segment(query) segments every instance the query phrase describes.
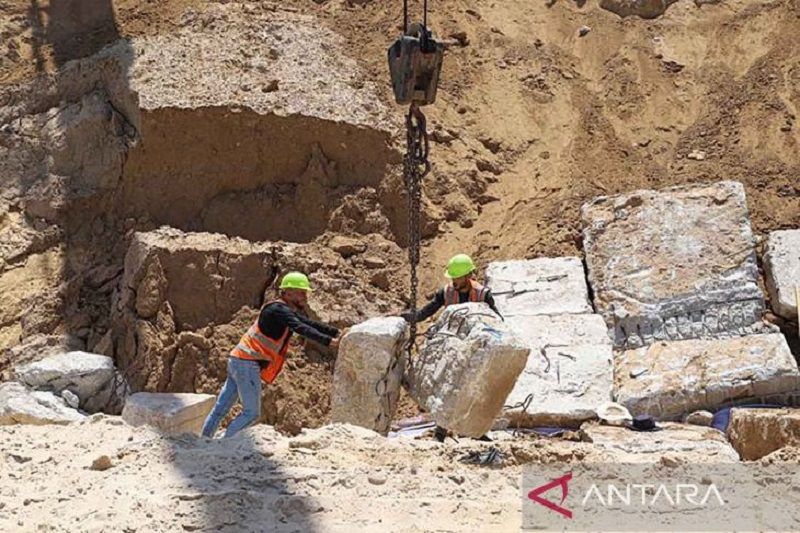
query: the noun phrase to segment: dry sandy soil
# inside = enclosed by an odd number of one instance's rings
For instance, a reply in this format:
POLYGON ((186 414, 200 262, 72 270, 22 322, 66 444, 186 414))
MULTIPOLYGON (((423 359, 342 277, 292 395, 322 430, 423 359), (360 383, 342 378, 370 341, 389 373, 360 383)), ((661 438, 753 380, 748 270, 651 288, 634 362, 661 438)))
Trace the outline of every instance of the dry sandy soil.
MULTIPOLYGON (((800 226, 800 131, 796 123, 800 99, 800 3, 796 0, 728 0, 712 6, 681 0, 656 19, 624 18, 600 8, 597 2, 444 0, 432 3, 431 19, 434 30, 449 42, 438 102, 427 110, 432 132, 432 171, 425 184, 426 203, 422 285, 427 294, 441 284, 442 264, 456 251, 470 252, 483 265, 492 260, 582 253, 578 208, 596 195, 707 180, 734 179, 745 183, 755 232, 800 226), (706 154, 702 160, 687 158, 695 149, 706 154), (582 25, 591 29, 584 37, 578 34, 582 25)), ((358 137, 366 143, 358 155, 375 186, 371 192, 355 183, 334 213, 306 208, 291 215, 288 234, 277 234, 278 223, 237 225, 235 233, 254 239, 310 241, 325 247, 333 235, 376 233, 404 247, 402 194, 398 192, 399 109, 393 106, 386 78, 385 49, 398 32, 401 3, 387 0, 349 0, 230 3, 188 1, 0 1, 0 84, 8 89, 51 74, 71 60, 86 57, 123 37, 157 39, 184 31, 205 31, 234 36, 227 44, 244 55, 282 32, 270 26, 264 38, 249 30, 248 21, 308 16, 315 26, 340 35, 342 61, 330 78, 343 78, 357 94, 374 94, 377 107, 389 110, 379 134, 358 137)), ((0 232, 30 239, 23 252, 9 251, 0 262, 0 349, 15 346, 42 332, 77 334, 88 349, 96 349, 108 329, 112 295, 131 230, 150 230, 175 214, 160 208, 143 220, 111 216, 120 204, 78 202, 55 224, 45 223, 13 204, 0 212, 0 232), (89 282, 77 280, 88 271, 89 282)), ((276 142, 280 150, 290 152, 294 143, 269 134, 281 121, 240 112, 236 123, 218 122, 219 108, 192 115, 168 108, 145 115, 143 132, 164 142, 175 157, 147 157, 147 149, 132 152, 123 174, 136 180, 146 172, 192 179, 191 164, 209 150, 208 145, 188 149, 200 137, 225 147, 218 158, 226 163, 254 157, 254 147, 276 142), (208 132, 196 124, 224 124, 227 129, 208 132)), ((290 366, 268 412, 292 413, 291 420, 275 415, 270 420, 290 432, 325 422, 331 364, 313 356, 310 363, 290 366)), ((376 280, 354 263, 362 282, 381 285, 394 303, 406 293, 403 273, 391 272, 376 280)), ((221 201, 199 228, 224 231, 231 217, 230 205, 221 201)), ((137 206, 175 204, 173 197, 155 194, 139 199, 137 206)), ((16 106, 19 92, 4 91, 0 106, 16 106)), ((248 184, 248 177, 219 176, 220 184, 248 184)), ((396 247, 379 257, 390 265, 399 259, 396 247)), ((298 53, 305 45, 284 43, 275 49, 298 53)), ((277 92, 264 102, 290 101, 293 95, 277 92)), ((191 182, 177 180, 175 188, 196 193, 191 182)), ((3 371, 15 363, 8 351, 0 360, 3 371)), ((327 177, 324 163, 311 173, 319 180, 327 177)), ((190 63, 187 70, 203 71, 203 63, 190 63)), ((231 73, 240 68, 238 61, 226 61, 231 73)), ((295 122, 290 132, 309 131, 295 122)), ((191 32, 176 42, 191 43, 191 32)), ((406 401, 402 413, 415 411, 406 401)), ((174 67, 187 68, 173 56, 174 67)), ((333 113, 348 113, 341 105, 333 113)))
MULTIPOLYGON (((730 460, 714 453, 724 438, 713 430, 693 430, 692 453, 663 450, 653 443, 673 431, 688 436, 685 429, 669 429, 663 433, 640 434, 637 454, 621 442, 593 443, 529 437, 485 443, 467 439, 441 444, 429 439, 387 439, 360 427, 337 425, 325 426, 289 439, 268 426, 257 426, 226 442, 188 436, 167 438, 145 428, 132 428, 118 418, 97 415, 84 422, 62 427, 22 426, 0 428, 0 478, 11 481, 0 485, 0 530, 7 531, 344 531, 498 531, 520 530, 522 468, 528 464, 556 463, 616 461, 672 466, 683 461, 709 462, 730 460), (465 465, 459 460, 471 452, 486 450, 495 445, 504 459, 494 467, 465 465)), ((798 449, 784 448, 764 458, 763 462, 797 462, 798 449)))

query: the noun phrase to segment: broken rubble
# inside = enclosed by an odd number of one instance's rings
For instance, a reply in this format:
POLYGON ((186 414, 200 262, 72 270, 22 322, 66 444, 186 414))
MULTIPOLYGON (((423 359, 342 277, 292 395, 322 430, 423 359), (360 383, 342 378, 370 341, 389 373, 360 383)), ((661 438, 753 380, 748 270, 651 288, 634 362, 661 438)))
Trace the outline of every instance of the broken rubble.
POLYGON ((467 303, 447 307, 432 329, 409 373, 412 395, 424 409, 428 410, 437 424, 463 436, 480 437, 490 429, 496 416, 500 413, 505 400, 525 366, 529 351, 527 344, 521 339, 484 304, 467 303))
POLYGON ((404 319, 396 317, 370 319, 351 328, 342 338, 334 371, 331 405, 331 422, 353 424, 386 434, 396 410, 406 358, 405 343, 407 339, 407 325, 404 319))
POLYGON ((733 408, 731 412, 727 433, 729 440, 744 460, 757 460, 783 447, 800 445, 800 409, 744 408, 733 408))
POLYGON ((541 258, 530 260, 514 260, 490 263, 486 271, 486 283, 492 290, 498 309, 504 317, 510 316, 573 313, 592 313, 593 309, 588 298, 588 292, 582 261, 576 257, 560 257, 556 258, 541 258))
POLYGON ((599 197, 582 207, 584 246, 595 305, 613 331, 615 347, 636 348, 664 340, 711 339, 773 331, 761 321, 765 301, 757 283, 758 275, 754 243, 743 187, 739 182, 724 181, 716 183, 676 187, 658 191, 642 190, 611 197, 599 197))
POLYGON ((67 424, 85 419, 86 417, 66 404, 63 400, 50 392, 40 391, 31 391, 21 384, 16 382, 7 382, 0 384, 0 425, 27 424, 37 425, 54 424, 67 424))
POLYGON ((215 403, 215 396, 204 394, 176 393, 154 393, 140 392, 132 395, 126 400, 122 415, 123 420, 132 426, 149 425, 169 435, 176 435, 184 433, 190 433, 199 434, 205 419, 215 403))
POLYGON ((800 286, 800 230, 791 230, 775 231, 769 234, 764 255, 764 265, 766 273, 766 282, 772 308, 778 314, 786 318, 792 319, 798 317, 798 305, 796 292, 800 286))
POLYGON ((724 462, 736 462, 739 458, 738 454, 728 442, 723 433, 715 429, 669 422, 659 424, 661 430, 652 432, 639 432, 625 428, 587 423, 580 429, 584 439, 614 454, 616 463, 638 463, 662 460, 672 458, 680 462, 693 463, 724 462))
POLYGON ((57 394, 67 390, 73 393, 84 403, 98 393, 115 375, 114 361, 109 357, 80 351, 74 351, 52 356, 42 360, 19 367, 15 371, 19 381, 35 389, 52 391, 57 394))
POLYGON ((767 334, 712 341, 694 340, 656 343, 648 347, 615 353, 614 390, 616 401, 626 406, 633 415, 647 414, 664 419, 678 419, 683 415, 699 409, 715 410, 733 402, 751 398, 760 398, 795 391, 800 383, 800 373, 783 334, 767 334))
POLYGON ((511 426, 528 427, 544 426, 579 427, 582 422, 595 417, 598 406, 611 400, 613 375, 612 364, 612 348, 602 316, 590 314, 571 315, 513 316, 506 319, 508 325, 531 350, 525 368, 505 402, 509 406, 515 406, 505 414, 511 426), (526 409, 518 408, 525 402, 530 394, 532 398, 526 409))

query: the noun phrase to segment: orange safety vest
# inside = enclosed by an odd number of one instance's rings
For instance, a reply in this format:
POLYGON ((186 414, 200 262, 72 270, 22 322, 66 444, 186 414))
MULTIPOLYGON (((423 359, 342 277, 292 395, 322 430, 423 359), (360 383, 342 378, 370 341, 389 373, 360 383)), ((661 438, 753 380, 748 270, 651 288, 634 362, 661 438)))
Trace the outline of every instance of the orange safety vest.
MULTIPOLYGON (((270 364, 260 370, 261 379, 266 383, 272 383, 280 372, 284 363, 289 344, 288 340, 292 332, 287 326, 279 339, 273 339, 267 336, 259 329, 257 316, 255 321, 241 338, 239 342, 230 353, 231 356, 247 360, 266 361, 270 364)), ((281 300, 275 300, 266 304, 279 303, 286 303, 281 300)))
MULTIPOLYGON (((484 302, 487 289, 473 280, 470 280, 471 287, 469 293, 469 302, 484 302)), ((445 306, 447 306, 459 304, 459 291, 454 288, 452 284, 449 284, 444 287, 444 294, 445 306)))

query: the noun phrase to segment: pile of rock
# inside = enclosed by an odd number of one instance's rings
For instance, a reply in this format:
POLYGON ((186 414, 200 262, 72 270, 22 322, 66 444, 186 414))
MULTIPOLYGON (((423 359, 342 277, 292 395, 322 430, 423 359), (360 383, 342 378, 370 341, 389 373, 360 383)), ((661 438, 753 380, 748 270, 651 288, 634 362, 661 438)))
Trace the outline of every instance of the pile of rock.
POLYGON ((16 381, 9 381, 0 385, 0 424, 64 424, 81 420, 89 413, 105 412, 111 414, 120 414, 128 392, 124 378, 117 372, 110 357, 78 351, 72 351, 56 355, 15 368, 16 381))
MULTIPOLYGON (((744 190, 740 182, 722 182, 678 187, 657 191, 637 191, 613 197, 600 197, 583 206, 584 240, 589 276, 596 307, 603 316, 614 338, 614 398, 634 413, 676 420, 697 409, 715 411, 725 406, 792 393, 800 387, 800 373, 784 336, 773 326, 761 320, 766 305, 759 286, 754 237, 750 225, 744 190)), ((773 302, 783 302, 780 312, 791 314, 789 285, 800 270, 800 256, 788 233, 771 236, 766 261, 773 302)))

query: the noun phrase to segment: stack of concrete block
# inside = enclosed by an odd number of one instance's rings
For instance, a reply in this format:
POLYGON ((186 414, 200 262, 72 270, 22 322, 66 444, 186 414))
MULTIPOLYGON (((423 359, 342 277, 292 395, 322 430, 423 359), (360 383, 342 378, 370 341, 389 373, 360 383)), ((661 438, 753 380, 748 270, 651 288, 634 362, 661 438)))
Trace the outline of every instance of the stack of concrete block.
POLYGON ((610 329, 616 347, 614 397, 634 414, 649 414, 672 420, 699 408, 713 410, 733 402, 791 392, 796 388, 800 374, 782 335, 761 319, 765 301, 758 286, 755 250, 743 186, 736 182, 719 182, 598 198, 582 207, 585 252, 596 306, 610 329))
POLYGON ((438 425, 464 436, 481 437, 491 428, 505 400, 525 366, 529 351, 527 344, 521 339, 484 303, 469 303, 446 307, 423 346, 409 376, 412 396, 427 410, 438 425))
POLYGON ((508 325, 531 349, 525 369, 506 400, 507 410, 503 416, 510 425, 522 427, 550 426, 577 427, 584 421, 595 417, 597 408, 611 399, 612 377, 612 347, 603 318, 592 312, 582 262, 574 257, 508 261, 491 263, 486 272, 487 285, 492 289, 498 308, 508 325))
POLYGON ((407 325, 404 319, 397 317, 371 319, 352 327, 342 339, 334 371, 332 401, 332 422, 348 423, 371 429, 384 435, 388 433, 391 421, 396 411, 401 381, 406 363, 406 352, 404 348, 408 337, 407 325))

